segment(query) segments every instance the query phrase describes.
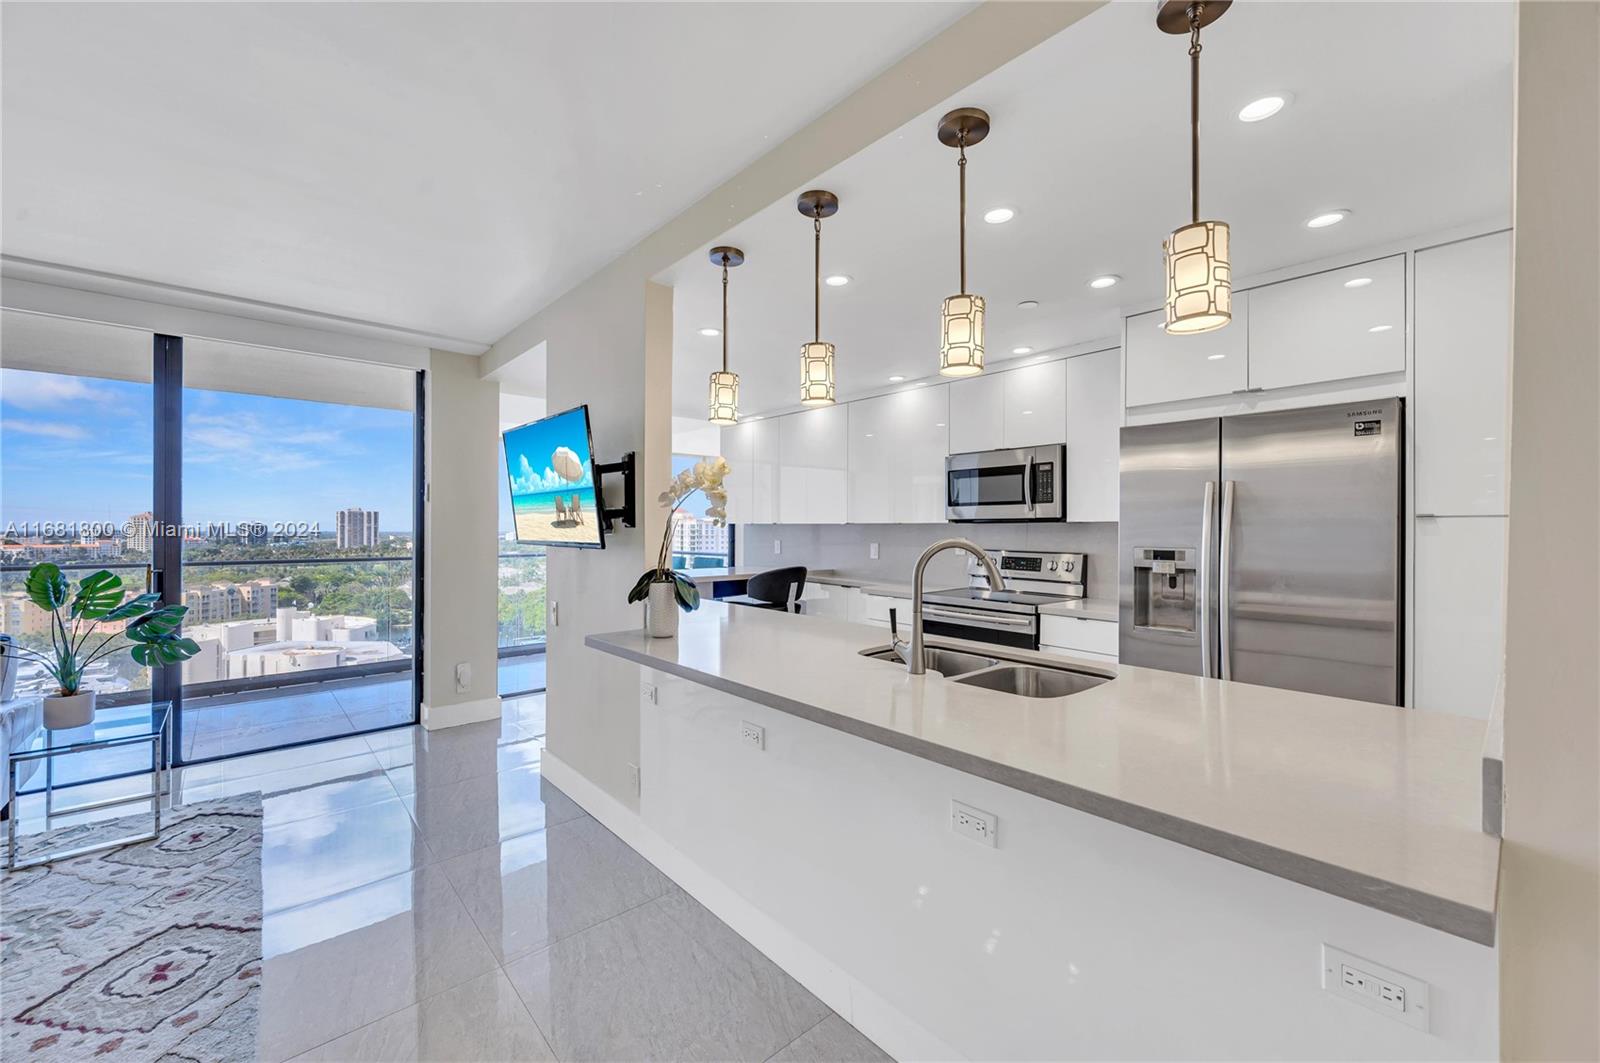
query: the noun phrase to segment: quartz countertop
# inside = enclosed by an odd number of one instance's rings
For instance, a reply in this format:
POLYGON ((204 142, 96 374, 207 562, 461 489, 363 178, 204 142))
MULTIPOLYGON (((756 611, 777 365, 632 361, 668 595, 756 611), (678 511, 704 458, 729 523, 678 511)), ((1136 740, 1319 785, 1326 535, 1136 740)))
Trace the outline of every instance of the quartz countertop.
MULTIPOLYGON (((1085 670, 1117 677, 1082 693, 1057 699, 1030 699, 959 683, 935 673, 910 677, 903 667, 859 654, 886 641, 879 629, 832 619, 733 608, 710 601, 683 618, 677 638, 656 640, 637 630, 587 636, 588 646, 909 753, 1483 944, 1493 944, 1500 840, 1481 830, 1481 774, 1485 721, 1133 667, 1085 665, 1085 670)), ((1006 655, 1060 665, 1060 657, 1006 650, 1006 655)))

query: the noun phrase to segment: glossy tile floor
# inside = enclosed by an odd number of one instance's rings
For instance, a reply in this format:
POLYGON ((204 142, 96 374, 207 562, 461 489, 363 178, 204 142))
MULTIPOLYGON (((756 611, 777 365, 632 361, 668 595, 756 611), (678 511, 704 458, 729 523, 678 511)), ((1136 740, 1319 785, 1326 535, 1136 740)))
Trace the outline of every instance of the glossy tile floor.
MULTIPOLYGON (((409 1060, 882 1060, 884 1054, 540 776, 545 699, 536 696, 505 702, 503 720, 430 733, 411 727, 181 769, 175 781, 183 802, 258 790, 264 794, 263 909, 264 977, 258 1053, 262 1060, 306 1059, 409 1060)), ((40 797, 23 799, 18 826, 40 830, 40 797)), ((124 779, 77 789, 73 800, 88 800, 134 783, 124 779)))

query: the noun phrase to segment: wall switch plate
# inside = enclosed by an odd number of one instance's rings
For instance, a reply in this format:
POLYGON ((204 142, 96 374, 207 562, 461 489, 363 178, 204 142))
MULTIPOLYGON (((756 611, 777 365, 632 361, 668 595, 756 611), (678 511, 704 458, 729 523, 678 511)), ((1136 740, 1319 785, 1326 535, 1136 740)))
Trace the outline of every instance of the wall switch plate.
POLYGON ((457 693, 465 693, 470 691, 472 679, 472 668, 469 662, 459 662, 454 669, 455 688, 457 693))
POLYGON ((560 617, 559 602, 550 602, 550 627, 560 627, 560 617))
POLYGON ((782 554, 782 545, 781 540, 775 538, 773 541, 773 553, 775 557, 782 554))
POLYGON ((876 542, 869 542, 869 560, 879 560, 879 544, 876 542))
POLYGON ((1322 985, 1325 990, 1425 1032, 1429 1029, 1428 983, 1328 945, 1323 944, 1322 985))
POLYGON ((740 725, 740 737, 741 741, 759 750, 764 749, 764 727, 746 721, 742 721, 740 725))
POLYGON ((646 682, 641 684, 641 701, 646 704, 659 705, 659 689, 655 684, 646 682))
POLYGON ((997 817, 993 814, 965 804, 959 801, 952 801, 951 810, 951 829, 956 833, 972 839, 993 848, 997 845, 997 817))
POLYGON ((641 791, 641 772, 638 764, 630 762, 627 766, 630 783, 634 794, 639 795, 641 791))

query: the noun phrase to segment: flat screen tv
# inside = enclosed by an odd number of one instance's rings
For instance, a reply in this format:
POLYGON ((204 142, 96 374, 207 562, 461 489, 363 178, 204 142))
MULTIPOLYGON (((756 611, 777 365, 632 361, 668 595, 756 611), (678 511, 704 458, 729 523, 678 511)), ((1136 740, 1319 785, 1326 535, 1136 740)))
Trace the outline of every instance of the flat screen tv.
POLYGON ((605 544, 600 496, 595 479, 591 432, 587 406, 583 405, 504 432, 503 441, 517 542, 522 544, 603 548, 605 544))

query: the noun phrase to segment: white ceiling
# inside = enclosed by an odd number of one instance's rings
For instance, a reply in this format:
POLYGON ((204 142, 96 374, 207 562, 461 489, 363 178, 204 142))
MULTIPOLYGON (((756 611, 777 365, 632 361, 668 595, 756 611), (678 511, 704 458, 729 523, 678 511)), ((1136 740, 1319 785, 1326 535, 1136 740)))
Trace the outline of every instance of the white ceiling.
POLYGON ((970 3, 734 4, 5 4, 3 8, 3 251, 7 254, 274 303, 486 344, 604 265, 967 11, 970 3))
MULTIPOLYGON (((1148 3, 1119 3, 1105 7, 807 185, 838 192, 841 212, 824 223, 823 272, 852 275, 849 286, 823 289, 823 338, 836 343, 838 392, 843 399, 883 389, 892 373, 921 378, 937 370, 940 301, 957 290, 956 156, 933 135, 946 106, 981 105, 993 116, 992 135, 969 152, 969 289, 988 299, 988 349, 993 360, 1024 344, 1042 351, 1117 335, 1122 309, 1157 305, 1162 295, 1161 241, 1188 218, 1187 41, 1158 32, 1148 3), (1018 211, 1008 225, 986 226, 980 215, 999 204, 1018 211), (1115 288, 1092 292, 1086 281, 1105 272, 1124 278, 1115 288), (1018 310, 1024 299, 1039 300, 1038 310, 1018 310)), ((1202 37, 1202 215, 1231 222, 1234 275, 1239 278, 1454 226, 1507 220, 1510 212, 1512 7, 1505 3, 1238 3, 1202 37), (1244 125, 1234 115, 1253 98, 1288 92, 1293 103, 1270 120, 1244 125), (1309 216, 1336 207, 1354 211, 1343 225, 1312 231, 1302 225, 1309 216)), ((741 414, 795 406, 799 387, 798 351, 812 333, 811 231, 791 195, 711 243, 736 243, 749 257, 731 276, 730 366, 741 375, 741 414)), ((720 275, 701 250, 660 277, 675 287, 674 412, 704 417, 706 376, 720 361, 720 340, 697 334, 720 319, 720 275)))

